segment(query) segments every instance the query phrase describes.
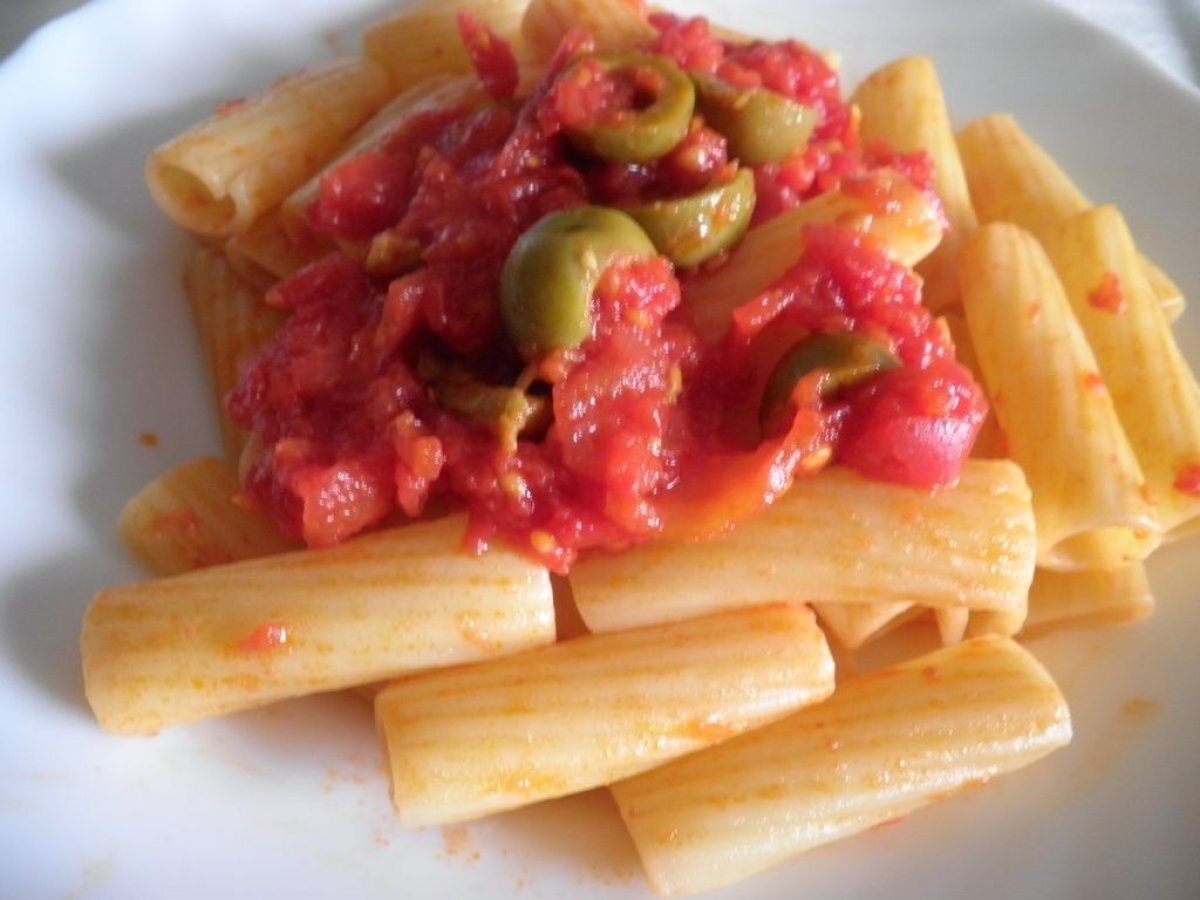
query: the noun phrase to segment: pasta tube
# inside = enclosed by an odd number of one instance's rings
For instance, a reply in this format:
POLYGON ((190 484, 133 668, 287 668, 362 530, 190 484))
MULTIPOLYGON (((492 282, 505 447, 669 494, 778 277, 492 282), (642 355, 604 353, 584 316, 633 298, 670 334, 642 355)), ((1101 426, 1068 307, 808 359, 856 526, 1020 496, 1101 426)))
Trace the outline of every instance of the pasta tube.
POLYGON ((171 578, 109 589, 95 596, 85 616, 81 640, 86 697, 102 727, 116 733, 151 734, 164 727, 312 693, 348 687, 424 669, 489 658, 554 641, 553 600, 547 571, 500 550, 475 558, 459 549, 465 521, 456 516, 371 535, 325 551, 304 551, 198 570, 171 578))
POLYGON ((522 56, 521 23, 529 0, 425 0, 369 25, 363 32, 363 51, 365 56, 386 70, 395 91, 404 91, 431 77, 472 75, 475 68, 459 34, 458 15, 469 12, 501 39, 509 43, 520 62, 522 56))
POLYGON ((151 195, 164 213, 181 226, 204 238, 225 238, 244 230, 282 200, 324 162, 360 124, 386 101, 390 90, 386 72, 369 62, 351 58, 297 73, 248 101, 233 104, 150 154, 145 175, 151 195))
MULTIPOLYGON (((967 623, 965 637, 970 638, 992 635, 1007 637, 1013 637, 1022 631, 1027 620, 1029 611, 1028 596, 1016 609, 1002 611, 988 610, 972 610, 967 623)), ((1034 581, 1037 576, 1035 571, 1034 581)))
POLYGON ((1159 300, 1164 315, 1168 322, 1174 322, 1183 312, 1186 305, 1186 300, 1180 287, 1174 280, 1151 259, 1141 254, 1140 259, 1144 276, 1154 294, 1159 300))
POLYGON ((882 601, 871 603, 829 603, 813 602, 811 606, 825 630, 835 638, 840 646, 848 650, 858 650, 876 638, 919 615, 923 614, 924 610, 904 601, 882 601))
POLYGON ((957 256, 962 242, 978 225, 941 84, 932 60, 926 57, 906 57, 876 70, 857 87, 850 100, 861 110, 861 135, 865 143, 881 140, 899 152, 910 153, 923 150, 932 158, 935 174, 934 187, 942 202, 950 227, 944 239, 917 267, 925 281, 923 295, 926 304, 935 311, 958 304, 957 256))
POLYGON ((591 35, 598 51, 627 50, 644 45, 654 40, 656 33, 641 11, 639 0, 531 0, 521 23, 521 31, 533 54, 544 62, 550 58, 564 36, 572 29, 579 29, 591 35))
POLYGON ((275 208, 256 220, 248 229, 232 236, 224 243, 224 253, 230 267, 239 278, 251 287, 264 292, 281 279, 321 257, 332 249, 332 243, 307 231, 293 236, 285 232, 279 208, 275 208))
POLYGON ((1180 349, 1143 272, 1132 237, 1122 215, 1114 206, 1099 206, 1070 219, 1045 243, 1096 359, 1116 409, 1139 462, 1156 522, 1169 539, 1174 531, 1186 530, 1200 515, 1200 387, 1180 349))
POLYGON ((282 203, 280 217, 283 228, 293 240, 313 239, 304 218, 307 208, 318 197, 322 180, 342 163, 356 156, 381 150, 413 120, 424 113, 439 110, 452 110, 482 102, 486 98, 475 79, 432 76, 405 89, 364 124, 338 155, 310 177, 282 203))
MULTIPOLYGON (((948 331, 955 349, 957 361, 969 369, 979 383, 983 382, 978 360, 966 321, 961 308, 944 312, 940 320, 948 331)), ((987 415, 977 435, 976 440, 971 452, 973 456, 983 458, 1007 458, 1009 454, 1004 436, 998 424, 994 409, 989 408, 987 415)))
POLYGON ((964 639, 968 625, 970 614, 969 610, 962 608, 943 608, 933 610, 940 640, 943 645, 951 645, 959 643, 964 639))
POLYGON ((1027 765, 1071 740, 1071 723, 1065 701, 1048 674, 1027 651, 1008 639, 988 638, 969 641, 841 685, 831 699, 747 735, 612 786, 612 792, 655 890, 666 896, 685 895, 714 889, 769 868, 803 851, 901 817, 963 788, 1027 765))
POLYGON ((245 364, 260 351, 286 318, 286 314, 265 304, 261 291, 242 280, 219 252, 206 248, 199 248, 193 252, 184 271, 184 283, 197 331, 207 362, 224 449, 230 462, 239 460, 246 442, 246 433, 233 423, 224 400, 237 384, 245 364))
POLYGON ((398 680, 376 698, 376 716, 384 741, 395 807, 405 825, 422 825, 463 820, 599 786, 729 738, 831 694, 835 672, 828 646, 809 609, 781 604, 649 628, 578 638, 506 659, 398 680))
POLYGON ((1051 156, 1026 133, 1011 115, 990 115, 970 123, 958 135, 960 154, 978 216, 982 222, 1006 221, 1018 224, 1039 238, 1050 233, 1060 223, 1091 206, 1089 200, 1051 156))
POLYGON ((1062 627, 1129 624, 1145 618, 1154 613, 1155 603, 1144 565, 1139 562, 1112 570, 1094 570, 1074 572, 1058 572, 1040 569, 1036 573, 1030 593, 1030 611, 1026 626, 1026 635, 1035 636, 1062 627))
POLYGON ((707 340, 717 341, 727 329, 734 309, 770 287, 793 267, 804 253, 803 228, 815 224, 836 224, 864 231, 880 239, 891 256, 909 267, 926 257, 938 244, 944 234, 940 213, 929 197, 901 175, 885 170, 872 174, 854 186, 826 193, 747 231, 725 265, 711 273, 702 274, 684 282, 684 300, 689 307, 698 333, 707 340))
MULTIPOLYGON (((1066 220, 1090 208, 1092 203, 1046 150, 1034 142, 1012 116, 996 114, 984 117, 969 124, 958 135, 959 150, 977 215, 981 222, 1007 221, 1020 225, 1043 242, 1066 220)), ((1177 318, 1184 309, 1184 298, 1178 286, 1152 261, 1143 257, 1142 263, 1169 320, 1177 318)))
POLYGON ((931 607, 1014 609, 1022 603, 1034 569, 1035 537, 1029 490, 1019 466, 1007 461, 970 460, 955 487, 934 492, 873 482, 838 467, 798 482, 767 511, 712 543, 655 543, 614 556, 593 556, 577 562, 570 574, 576 604, 590 630, 600 632, 687 618, 719 610, 779 601, 826 603, 911 603, 931 607))
POLYGON ((1091 568, 1120 564, 1128 555, 1143 556, 1158 542, 1157 529, 1144 495, 1142 472, 1104 384, 1096 361, 1052 267, 1040 245, 1029 233, 1012 224, 994 223, 979 228, 965 244, 961 260, 964 310, 985 385, 1013 459, 1025 470, 1032 491, 1040 564, 1061 568, 1091 568))
POLYGON ((175 468, 148 484, 126 504, 118 522, 118 535, 131 554, 157 576, 173 575, 199 568, 261 557, 296 549, 296 545, 282 536, 272 521, 257 509, 237 502, 240 486, 236 473, 228 462, 211 458, 202 458, 175 468))

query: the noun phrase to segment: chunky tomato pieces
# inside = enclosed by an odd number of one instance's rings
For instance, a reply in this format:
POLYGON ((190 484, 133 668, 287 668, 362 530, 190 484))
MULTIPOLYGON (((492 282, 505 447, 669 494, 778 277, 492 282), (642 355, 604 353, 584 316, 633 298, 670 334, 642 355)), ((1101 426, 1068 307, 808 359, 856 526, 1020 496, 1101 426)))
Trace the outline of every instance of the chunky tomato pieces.
POLYGON ((879 374, 865 384, 817 404, 834 461, 845 463, 871 478, 914 485, 935 486, 953 484, 981 426, 987 403, 969 373, 955 361, 953 347, 944 329, 921 304, 919 279, 910 270, 891 260, 870 235, 833 226, 809 226, 804 233, 806 251, 802 259, 768 291, 736 310, 733 326, 710 369, 710 379, 757 397, 769 372, 789 347, 810 334, 849 333, 861 334, 893 352, 904 365, 898 370, 879 374))
MULTIPOLYGON (((333 545, 363 530, 427 513, 431 506, 468 510, 474 547, 503 539, 564 572, 581 551, 620 549, 657 536, 708 537, 762 508, 800 476, 833 460, 880 479, 929 486, 953 482, 985 410, 979 389, 954 359, 949 339, 920 304, 919 282, 867 236, 835 227, 811 227, 804 236, 806 254, 768 292, 745 299, 724 342, 706 346, 688 325, 684 286, 666 258, 619 262, 603 273, 591 299, 591 335, 580 346, 522 359, 500 320, 499 281, 507 255, 521 234, 550 212, 590 203, 618 204, 682 196, 727 180, 735 169, 722 136, 698 119, 671 152, 649 163, 621 164, 588 158, 563 137, 568 122, 638 105, 640 84, 609 79, 565 84, 558 76, 587 41, 570 36, 540 86, 521 105, 511 101, 517 69, 506 45, 468 16, 460 25, 490 101, 416 115, 381 146, 335 166, 306 214, 312 230, 356 249, 317 261, 276 285, 267 300, 292 314, 273 341, 249 366, 229 402, 235 420, 255 435, 246 489, 289 533, 315 546, 333 545), (797 390, 795 414, 776 431, 762 433, 758 405, 772 367, 796 340, 826 332, 863 334, 895 354, 903 365, 829 398, 797 390)), ((927 158, 861 148, 834 74, 821 57, 798 43, 726 45, 703 22, 656 15, 657 49, 687 69, 778 91, 819 111, 816 137, 789 160, 755 168, 760 221, 886 164, 926 187, 931 179, 927 158)))

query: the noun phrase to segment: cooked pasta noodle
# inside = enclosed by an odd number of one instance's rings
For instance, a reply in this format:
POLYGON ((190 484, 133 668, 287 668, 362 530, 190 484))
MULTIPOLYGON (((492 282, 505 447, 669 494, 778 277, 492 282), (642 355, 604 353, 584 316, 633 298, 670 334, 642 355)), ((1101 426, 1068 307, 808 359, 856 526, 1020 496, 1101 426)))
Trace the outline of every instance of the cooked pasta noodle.
POLYGON ((1072 728, 1065 701, 1050 677, 1028 652, 1009 640, 996 638, 970 641, 842 685, 831 699, 752 733, 612 786, 612 791, 656 890, 663 895, 685 895, 720 887, 778 863, 799 852, 900 817, 963 788, 1018 767, 1068 742, 1072 728))
POLYGON ((969 238, 961 258, 964 309, 984 380, 1009 449, 1029 478, 1037 524, 1039 557, 1045 565, 1063 568, 1104 567, 1122 563, 1128 553, 1145 556, 1161 536, 1143 490, 1144 476, 1103 381, 1095 355, 1075 317, 1061 283, 1043 249, 1029 233, 1010 223, 991 223, 969 238))
POLYGON ((386 101, 390 90, 384 70, 364 60, 348 59, 292 75, 258 96, 230 107, 155 151, 147 162, 147 180, 152 196, 166 214, 183 227, 204 238, 225 238, 246 230, 322 164, 355 129, 386 101))
POLYGON ((290 698, 382 680, 412 671, 488 658, 554 641, 553 598, 546 570, 501 550, 475 558, 459 552, 464 521, 454 517, 370 536, 324 552, 303 551, 202 568, 166 579, 115 587, 100 593, 88 608, 81 637, 86 696, 101 725, 116 733, 151 734, 165 727, 290 698))
POLYGON ((959 292, 957 269, 957 257, 963 242, 978 224, 942 89, 933 63, 928 57, 907 57, 876 70, 857 87, 851 99, 862 112, 862 134, 865 141, 882 140, 896 150, 907 153, 921 151, 928 153, 934 166, 935 188, 944 208, 949 226, 947 236, 934 251, 916 266, 925 279, 924 300, 934 311, 957 305, 959 292))

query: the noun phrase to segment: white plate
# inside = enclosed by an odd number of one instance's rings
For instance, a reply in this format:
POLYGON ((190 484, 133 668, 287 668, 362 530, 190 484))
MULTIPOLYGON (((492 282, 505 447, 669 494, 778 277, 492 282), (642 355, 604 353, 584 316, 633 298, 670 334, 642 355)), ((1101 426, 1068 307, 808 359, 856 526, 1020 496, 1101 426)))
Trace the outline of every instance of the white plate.
MULTIPOLYGON (((601 793, 456 829, 405 832, 392 821, 367 709, 348 699, 317 699, 165 733, 147 741, 100 734, 82 700, 77 647, 79 617, 94 590, 137 575, 115 542, 112 525, 124 500, 155 474, 218 446, 201 367, 177 281, 186 243, 150 205, 140 176, 147 151, 226 99, 253 91, 289 68, 349 46, 363 22, 387 8, 377 0, 290 0, 286 7, 235 0, 99 0, 45 29, 0 69, 0 294, 0 471, 8 480, 0 527, 0 897, 84 897, 643 897, 649 894, 628 841, 601 793)), ((1045 762, 889 827, 811 854, 724 894, 739 897, 1191 897, 1200 881, 1200 788, 1195 773, 1200 753, 1200 569, 1187 546, 1164 551, 1151 567, 1161 612, 1133 631, 1081 634, 1036 644, 1075 709, 1077 741, 1045 762)), ((748 32, 793 34, 843 53, 849 81, 898 54, 925 53, 936 58, 957 120, 1008 110, 1066 163, 1090 195, 1122 204, 1144 247, 1194 295, 1200 284, 1200 99, 1088 26, 1030 0, 989 4, 934 0, 813 0, 793 5, 743 0, 689 5, 748 32)), ((1192 359, 1200 362, 1200 311, 1178 325, 1192 359)))

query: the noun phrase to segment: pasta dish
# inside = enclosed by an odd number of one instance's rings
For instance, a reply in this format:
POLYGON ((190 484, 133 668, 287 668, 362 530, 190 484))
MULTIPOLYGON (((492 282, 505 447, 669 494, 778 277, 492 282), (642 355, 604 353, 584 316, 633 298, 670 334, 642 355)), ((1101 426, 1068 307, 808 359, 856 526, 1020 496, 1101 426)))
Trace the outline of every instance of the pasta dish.
POLYGON ((1185 298, 1111 205, 1095 205, 1016 119, 999 112, 955 128, 932 60, 906 56, 845 87, 834 55, 797 40, 766 41, 626 0, 429 0, 367 26, 359 53, 291 74, 251 98, 232 102, 148 156, 147 187, 164 214, 198 240, 183 279, 212 381, 224 452, 164 473, 128 502, 118 526, 124 544, 155 578, 102 591, 87 610, 81 641, 87 698, 102 728, 130 736, 317 692, 355 690, 372 705, 397 816, 413 827, 459 822, 594 788, 608 787, 656 892, 673 896, 710 891, 1023 766, 1070 742, 1071 715, 1057 685, 1020 639, 1066 625, 1132 623, 1153 612, 1144 561, 1159 546, 1189 536, 1200 512, 1200 390, 1171 333, 1185 298))

